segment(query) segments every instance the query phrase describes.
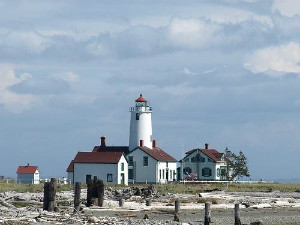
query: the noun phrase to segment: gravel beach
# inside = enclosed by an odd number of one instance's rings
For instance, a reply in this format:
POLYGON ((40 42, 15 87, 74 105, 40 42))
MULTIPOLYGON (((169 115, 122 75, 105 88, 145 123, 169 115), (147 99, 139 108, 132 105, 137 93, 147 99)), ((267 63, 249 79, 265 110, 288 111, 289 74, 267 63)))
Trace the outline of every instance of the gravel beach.
POLYGON ((58 208, 58 212, 48 212, 42 210, 43 193, 26 193, 8 192, 0 193, 0 224, 84 224, 88 223, 95 224, 129 224, 133 225, 154 224, 204 224, 204 202, 214 199, 215 203, 211 205, 211 224, 225 225, 234 224, 234 204, 240 204, 240 216, 242 224, 249 224, 260 221, 261 224, 280 225, 300 225, 300 192, 287 193, 283 192, 272 192, 268 193, 256 192, 243 193, 241 192, 230 193, 222 191, 216 191, 208 193, 201 193, 197 195, 185 194, 168 194, 160 195, 157 193, 150 196, 152 201, 150 206, 146 206, 144 197, 132 194, 128 189, 124 190, 105 190, 105 199, 103 207, 94 206, 90 207, 85 207, 84 203, 86 195, 86 190, 82 189, 82 203, 80 212, 73 214, 73 191, 57 192, 57 202, 67 204, 58 208), (174 200, 179 198, 180 202, 179 222, 174 222, 174 200), (119 207, 118 197, 126 199, 123 206, 119 207), (20 208, 20 203, 24 204, 20 208), (145 214, 148 219, 145 219, 145 214))

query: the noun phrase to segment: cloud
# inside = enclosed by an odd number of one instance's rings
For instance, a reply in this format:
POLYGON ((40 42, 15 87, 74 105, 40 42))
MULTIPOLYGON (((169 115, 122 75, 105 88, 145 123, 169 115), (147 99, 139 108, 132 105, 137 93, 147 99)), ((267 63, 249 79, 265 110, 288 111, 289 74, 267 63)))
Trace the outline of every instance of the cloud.
POLYGON ((37 98, 32 95, 28 94, 23 94, 15 93, 9 89, 11 88, 9 87, 15 86, 13 85, 21 84, 26 81, 31 79, 32 77, 30 74, 26 73, 21 75, 20 78, 16 77, 14 71, 11 67, 7 66, 1 66, 0 69, 0 103, 7 111, 15 113, 21 113, 22 111, 30 109, 32 106, 37 100, 37 98))
POLYGON ((67 91, 70 87, 69 82, 63 79, 59 79, 51 77, 40 76, 40 77, 37 76, 33 78, 25 80, 10 87, 10 90, 15 92, 16 93, 24 94, 43 95, 58 95, 63 93, 67 91))
POLYGON ((74 82, 78 81, 79 77, 76 73, 70 72, 64 72, 62 73, 57 74, 54 76, 58 79, 59 79, 69 82, 74 82))
POLYGON ((280 76, 287 73, 300 73, 300 47, 298 43, 292 42, 282 45, 278 46, 274 46, 261 49, 255 51, 249 56, 243 66, 254 73, 265 73, 275 77, 280 76))
POLYGON ((192 48, 200 48, 207 47, 212 40, 218 29, 218 25, 202 19, 190 18, 191 19, 177 18, 173 18, 167 28, 167 35, 168 41, 174 45, 174 46, 192 48))
POLYGON ((292 17, 296 15, 300 16, 300 4, 299 0, 275 0, 272 7, 273 11, 278 10, 280 13, 281 14, 288 17, 292 17))
POLYGON ((188 75, 192 75, 193 76, 198 75, 198 73, 193 72, 188 69, 189 68, 185 68, 181 71, 178 72, 188 75))

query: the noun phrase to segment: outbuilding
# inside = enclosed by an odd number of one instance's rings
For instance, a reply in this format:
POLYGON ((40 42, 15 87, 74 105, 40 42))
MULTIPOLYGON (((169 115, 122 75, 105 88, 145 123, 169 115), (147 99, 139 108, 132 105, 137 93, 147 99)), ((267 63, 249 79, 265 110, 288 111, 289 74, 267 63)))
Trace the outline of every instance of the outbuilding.
POLYGON ((17 173, 17 182, 21 184, 40 184, 39 171, 37 166, 31 166, 29 163, 25 166, 19 166, 16 173, 17 173))

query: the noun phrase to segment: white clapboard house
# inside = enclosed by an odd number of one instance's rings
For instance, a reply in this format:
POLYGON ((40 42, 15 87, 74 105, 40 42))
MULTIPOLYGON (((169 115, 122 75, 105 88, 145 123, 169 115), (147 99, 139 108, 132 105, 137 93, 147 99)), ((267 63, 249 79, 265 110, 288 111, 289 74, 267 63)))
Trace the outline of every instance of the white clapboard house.
POLYGON ((183 173, 183 177, 187 180, 211 180, 218 181, 226 180, 227 162, 226 158, 224 157, 224 153, 221 153, 214 149, 209 149, 208 144, 206 144, 204 149, 199 148, 193 149, 187 152, 185 157, 179 161, 180 165, 181 173, 183 173))
POLYGON ((29 163, 25 166, 19 166, 16 173, 17 173, 17 182, 21 184, 39 184, 40 182, 39 171, 37 166, 31 166, 29 163))
POLYGON ((140 141, 140 146, 135 148, 127 154, 128 162, 128 169, 129 169, 128 173, 129 183, 166 183, 171 181, 175 181, 177 178, 177 160, 175 159, 156 145, 156 141, 153 139, 153 145, 151 148, 144 146, 143 140, 140 141))
POLYGON ((128 151, 128 147, 124 146, 106 146, 105 137, 101 137, 101 145, 94 147, 93 151, 89 152, 78 152, 75 157, 70 163, 67 169, 68 177, 72 184, 76 182, 87 183, 87 181, 96 177, 102 180, 108 184, 119 184, 128 185, 128 165, 126 157, 124 152, 128 151))

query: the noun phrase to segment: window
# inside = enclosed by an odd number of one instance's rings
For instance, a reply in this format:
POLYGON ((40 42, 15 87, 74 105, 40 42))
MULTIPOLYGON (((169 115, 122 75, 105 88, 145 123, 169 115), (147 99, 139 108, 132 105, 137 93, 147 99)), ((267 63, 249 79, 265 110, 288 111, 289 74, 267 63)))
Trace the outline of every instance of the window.
POLYGON ((124 171, 124 163, 121 163, 121 171, 124 171))
POLYGON ((139 113, 136 113, 136 120, 139 120, 139 113))
POLYGON ((200 162, 205 162, 205 158, 204 157, 200 157, 200 162))
POLYGON ((143 158, 143 166, 148 166, 148 158, 149 157, 145 156, 143 158))
POLYGON ((195 157, 192 157, 191 160, 191 162, 195 162, 195 157))
POLYGON ((162 178, 161 169, 159 171, 159 179, 161 179, 162 178))
POLYGON ((185 167, 183 170, 183 173, 186 175, 190 174, 192 171, 193 170, 189 167, 185 167))
POLYGON ((220 177, 220 168, 217 168, 217 176, 220 177))
POLYGON ((107 174, 107 182, 112 182, 113 180, 112 174, 107 174))
POLYGON ((166 162, 166 166, 168 169, 168 162, 166 162))
POLYGON ((162 172, 163 171, 162 173, 163 177, 164 180, 165 178, 165 173, 163 168, 162 172))
POLYGON ((133 156, 129 156, 128 159, 128 164, 129 166, 133 166, 133 156))
POLYGON ((128 172, 128 179, 134 179, 133 173, 133 169, 129 169, 128 172))
POLYGON ((170 170, 170 180, 172 180, 172 170, 170 170))
POLYGON ((203 168, 202 171, 202 176, 207 177, 211 176, 212 174, 211 169, 206 167, 207 168, 203 168))
POLYGON ((86 175, 86 183, 88 183, 91 179, 91 175, 86 175))
POLYGON ((208 162, 214 162, 212 159, 208 158, 208 162))

